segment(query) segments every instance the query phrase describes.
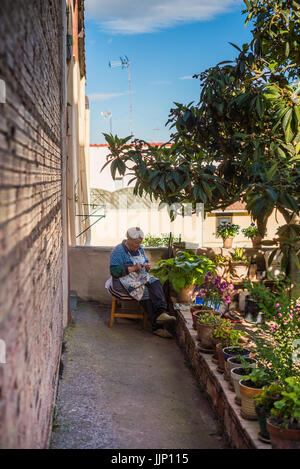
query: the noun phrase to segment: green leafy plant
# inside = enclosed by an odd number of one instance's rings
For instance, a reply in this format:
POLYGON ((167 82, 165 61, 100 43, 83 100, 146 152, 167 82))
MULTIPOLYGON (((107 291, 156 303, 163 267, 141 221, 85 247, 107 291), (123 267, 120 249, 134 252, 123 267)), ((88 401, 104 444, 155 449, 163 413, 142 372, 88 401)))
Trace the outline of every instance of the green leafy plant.
POLYGON ((262 393, 254 397, 256 406, 264 410, 267 417, 271 414, 271 410, 274 406, 274 403, 280 399, 282 391, 284 390, 284 387, 282 383, 278 382, 274 382, 267 386, 265 386, 262 393))
POLYGON ((224 256, 220 254, 216 254, 214 257, 214 259, 215 263, 219 266, 221 266, 226 263, 227 263, 229 259, 228 256, 224 256))
POLYGON ((239 225, 233 224, 229 222, 221 222, 217 228, 216 237, 220 237, 223 239, 225 239, 233 237, 239 234, 239 225))
POLYGON ((272 289, 264 284, 262 283, 253 283, 249 281, 243 280, 243 286, 249 293, 251 297, 258 305, 260 311, 264 313, 267 320, 271 319, 276 311, 277 305, 284 309, 288 308, 292 301, 290 292, 291 288, 291 284, 288 278, 282 277, 277 278, 269 276, 272 281, 273 285, 272 289))
POLYGON ((222 347, 232 346, 236 346, 238 345, 241 338, 244 334, 242 331, 236 330, 230 320, 223 319, 221 323, 214 329, 213 336, 216 339, 221 343, 222 347))
MULTIPOLYGON (((255 224, 256 223, 250 223, 252 224, 248 227, 241 230, 245 237, 252 240, 253 239, 256 237, 260 236, 260 233, 258 229, 255 224)), ((266 235, 266 230, 265 233, 264 235, 266 235)))
POLYGON ((203 283, 204 279, 208 272, 215 272, 216 267, 213 261, 204 256, 199 256, 182 251, 180 251, 175 258, 161 260, 151 269, 151 273, 161 280, 162 285, 168 280, 173 289, 177 292, 192 285, 199 285, 203 283))
MULTIPOLYGON (((300 368, 293 356, 298 352, 293 345, 299 336, 299 327, 297 324, 297 328, 287 334, 283 329, 276 329, 276 332, 271 332, 266 330, 262 326, 255 332, 248 333, 250 334, 252 342, 254 343, 256 356, 260 366, 267 370, 273 381, 281 381, 290 376, 296 375, 300 373, 300 368)), ((270 328, 270 326, 266 326, 266 328, 270 328)))
MULTIPOLYGON (((168 233, 164 233, 159 236, 155 236, 148 233, 144 238, 143 242, 143 246, 148 247, 158 247, 162 246, 163 247, 168 246, 169 242, 169 235, 168 233)), ((179 237, 175 237, 173 235, 171 241, 175 242, 179 242, 179 237)))
POLYGON ((198 316, 197 321, 200 324, 211 325, 215 327, 219 327, 223 320, 219 315, 212 313, 203 313, 198 316))
POLYGON ((231 262, 238 263, 247 263, 249 262, 249 258, 244 254, 244 249, 242 248, 235 248, 235 249, 234 253, 231 253, 231 262))
POLYGON ((300 121, 299 46, 300 6, 298 0, 245 0, 246 23, 251 22, 251 38, 249 42, 239 45, 231 44, 237 51, 235 60, 221 62, 193 77, 200 80, 201 92, 199 102, 183 104, 176 102, 170 112, 168 123, 173 131, 170 142, 155 148, 142 140, 136 139, 128 145, 128 139, 118 139, 111 135, 105 136, 110 148, 107 164, 111 164, 113 177, 118 169, 121 175, 127 170, 134 174, 135 193, 141 196, 145 193, 157 200, 172 205, 190 203, 195 211, 197 202, 204 203, 206 212, 225 208, 235 202, 243 200, 262 237, 269 218, 275 209, 283 216, 286 223, 278 234, 277 247, 283 255, 282 265, 289 276, 293 270, 293 264, 297 264, 299 229, 293 219, 299 212, 300 204, 299 193, 300 171, 299 159, 300 151, 300 121))
POLYGON ((261 368, 257 367, 259 368, 252 368, 250 373, 247 375, 243 376, 243 382, 251 387, 261 388, 265 386, 270 384, 272 381, 272 377, 269 372, 268 370, 261 368))
POLYGON ((296 429, 300 429, 300 383, 299 378, 291 377, 285 378, 285 389, 280 392, 280 396, 274 403, 274 405, 270 412, 271 412, 272 420, 275 424, 283 428, 296 429))
POLYGON ((210 304, 219 303, 222 301, 226 304, 229 304, 231 300, 231 296, 234 290, 234 286, 225 281, 223 281, 221 277, 217 275, 213 275, 212 272, 208 272, 206 276, 204 277, 204 281, 198 293, 201 298, 203 298, 206 303, 212 303, 210 304))

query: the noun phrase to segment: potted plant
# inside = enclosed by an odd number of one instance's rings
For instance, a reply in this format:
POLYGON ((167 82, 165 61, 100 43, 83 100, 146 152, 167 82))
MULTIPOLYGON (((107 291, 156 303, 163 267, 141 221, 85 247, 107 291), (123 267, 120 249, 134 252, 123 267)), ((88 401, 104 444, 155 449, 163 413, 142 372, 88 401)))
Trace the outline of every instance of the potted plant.
POLYGON ((210 307, 216 310, 220 305, 222 303, 226 305, 230 303, 232 294, 234 290, 234 286, 225 281, 223 281, 221 277, 213 274, 212 272, 208 272, 206 276, 204 277, 204 281, 201 286, 197 294, 203 301, 204 307, 210 307))
POLYGON ((197 336, 202 348, 207 350, 213 352, 213 331, 215 327, 216 327, 223 321, 221 317, 213 313, 209 312, 208 313, 204 313, 199 316, 197 320, 197 336))
POLYGON ((197 330, 196 329, 196 323, 198 314, 202 312, 202 305, 193 303, 190 307, 190 311, 192 319, 193 327, 193 329, 197 330))
POLYGON ((161 280, 162 285, 168 280, 172 288, 176 293, 179 302, 191 302, 192 295, 196 284, 202 284, 207 273, 215 271, 215 265, 213 261, 204 256, 199 256, 182 251, 174 258, 161 260, 151 269, 151 273, 161 280))
MULTIPOLYGON (((256 248, 261 246, 262 237, 258 229, 255 224, 256 223, 250 223, 252 224, 248 227, 241 230, 245 237, 249 239, 251 239, 253 247, 257 247, 256 248)), ((266 231, 265 234, 266 236, 266 231)))
POLYGON ((229 257, 217 254, 214 258, 214 262, 216 263, 216 274, 222 278, 226 270, 226 267, 228 270, 229 261, 229 257))
POLYGON ((257 415, 255 411, 255 405, 254 396, 261 394, 263 391, 263 387, 271 383, 272 379, 269 373, 266 369, 260 368, 252 368, 251 373, 243 377, 239 382, 240 386, 241 402, 242 407, 241 412, 242 417, 249 420, 257 420, 257 415))
POLYGON ((228 319, 223 319, 221 323, 218 326, 214 328, 213 333, 213 338, 214 350, 213 359, 218 365, 217 371, 223 373, 225 370, 224 363, 224 359, 220 360, 219 356, 223 358, 223 354, 218 352, 219 348, 222 352, 222 348, 228 343, 230 332, 232 328, 232 323, 228 319))
POLYGON ((267 418, 269 418, 271 414, 271 410, 274 406, 274 403, 280 399, 280 396, 283 389, 283 385, 279 382, 274 382, 264 388, 261 394, 254 397, 255 405, 255 409, 260 427, 260 431, 258 435, 259 439, 264 442, 270 443, 270 438, 269 433, 267 429, 267 418))
POLYGON ((225 374, 224 376, 227 381, 230 381, 230 373, 227 367, 227 360, 232 357, 237 356, 250 357, 251 351, 247 348, 243 347, 238 341, 241 337, 244 334, 240 331, 235 331, 236 335, 238 338, 237 342, 233 343, 229 346, 224 347, 222 350, 224 358, 225 366, 225 374))
POLYGON ((235 399, 236 404, 241 405, 240 379, 241 380, 243 376, 247 376, 248 375, 251 368, 250 368, 242 363, 240 366, 235 367, 230 370, 230 374, 231 380, 232 381, 235 393, 236 394, 235 399))
POLYGON ((248 276, 247 275, 249 268, 250 261, 248 257, 244 254, 244 249, 242 248, 235 248, 235 252, 231 254, 231 257, 230 262, 233 269, 233 276, 238 278, 239 280, 244 279, 248 276))
POLYGON ((284 380, 285 389, 281 391, 279 399, 274 402, 274 406, 271 410, 271 415, 267 422, 267 429, 270 435, 271 443, 273 449, 300 449, 300 382, 299 377, 289 377, 284 380))
POLYGON ((225 372, 225 363, 223 351, 224 348, 230 346, 237 346, 242 335, 242 332, 235 329, 231 321, 226 319, 215 328, 213 332, 213 340, 216 345, 216 354, 218 358, 218 368, 217 370, 221 373, 225 372))
POLYGON ((227 248, 231 248, 232 246, 233 239, 238 233, 239 235, 239 225, 233 224, 229 222, 221 222, 217 228, 217 232, 215 234, 217 238, 222 238, 223 240, 223 247, 227 248))
POLYGON ((234 368, 240 367, 242 365, 245 367, 251 368, 255 368, 257 365, 257 360, 248 356, 242 355, 237 355, 235 356, 229 357, 226 362, 226 368, 227 372, 230 377, 230 381, 233 386, 233 382, 231 376, 231 370, 234 368))

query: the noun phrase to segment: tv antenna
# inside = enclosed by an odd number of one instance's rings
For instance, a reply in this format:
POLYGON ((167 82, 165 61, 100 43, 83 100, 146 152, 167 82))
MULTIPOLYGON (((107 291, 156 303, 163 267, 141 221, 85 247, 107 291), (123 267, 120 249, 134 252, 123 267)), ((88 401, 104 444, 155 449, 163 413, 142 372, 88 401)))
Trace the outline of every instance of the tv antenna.
POLYGON ((123 69, 127 68, 128 74, 128 85, 129 89, 130 105, 130 132, 132 136, 133 134, 133 127, 132 106, 132 102, 131 83, 130 66, 130 62, 127 56, 125 55, 120 57, 120 61, 110 61, 109 64, 109 68, 120 67, 121 65, 122 69, 123 69))

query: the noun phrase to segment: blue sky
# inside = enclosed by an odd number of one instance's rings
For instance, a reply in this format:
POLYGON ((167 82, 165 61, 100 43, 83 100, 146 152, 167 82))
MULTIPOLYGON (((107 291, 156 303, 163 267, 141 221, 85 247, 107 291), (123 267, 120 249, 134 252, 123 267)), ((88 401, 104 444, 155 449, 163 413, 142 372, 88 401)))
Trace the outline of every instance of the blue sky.
POLYGON ((195 73, 199 73, 221 61, 235 58, 237 50, 227 43, 232 42, 239 45, 250 40, 250 27, 245 28, 244 23, 245 18, 241 13, 244 4, 239 0, 150 0, 86 0, 86 46, 87 80, 86 92, 90 101, 91 123, 91 143, 106 143, 101 132, 109 132, 109 121, 104 119, 100 112, 112 112, 112 133, 122 137, 130 135, 129 112, 129 101, 127 71, 120 67, 110 68, 108 62, 118 60, 120 56, 127 55, 131 63, 133 114, 133 128, 135 137, 144 139, 150 142, 163 142, 169 139, 170 131, 165 124, 174 101, 186 104, 191 101, 197 102, 200 94, 199 80, 189 78, 195 73))

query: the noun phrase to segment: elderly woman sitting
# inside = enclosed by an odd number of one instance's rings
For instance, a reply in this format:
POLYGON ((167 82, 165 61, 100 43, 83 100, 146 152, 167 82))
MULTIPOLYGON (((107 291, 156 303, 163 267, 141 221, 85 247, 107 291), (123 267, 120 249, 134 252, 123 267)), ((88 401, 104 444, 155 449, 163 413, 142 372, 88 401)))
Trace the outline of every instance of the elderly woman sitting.
POLYGON ((161 337, 173 337, 170 333, 162 327, 165 323, 177 321, 174 316, 170 316, 167 312, 167 305, 162 286, 159 280, 150 274, 149 275, 150 265, 148 259, 141 245, 144 237, 142 230, 138 226, 127 230, 126 239, 120 244, 116 246, 111 255, 110 262, 110 270, 112 278, 110 291, 113 295, 114 291, 120 299, 122 295, 129 296, 138 301, 146 312, 152 326, 153 333, 161 337))

